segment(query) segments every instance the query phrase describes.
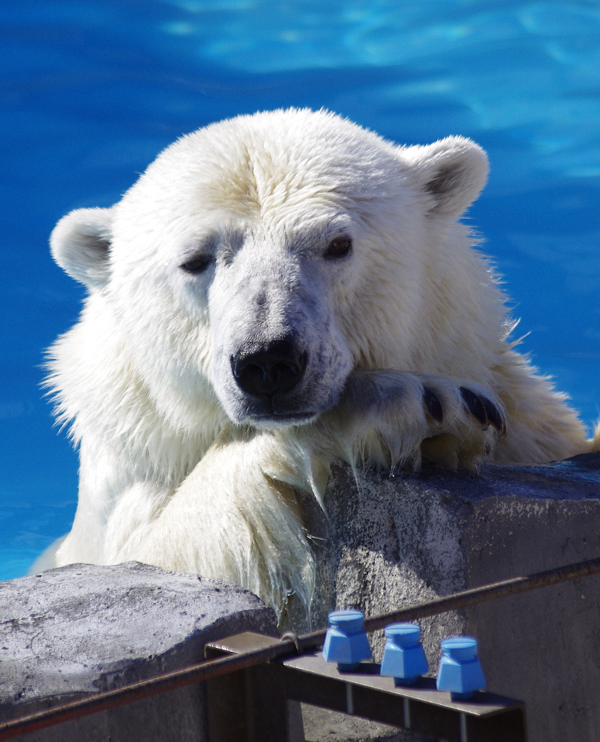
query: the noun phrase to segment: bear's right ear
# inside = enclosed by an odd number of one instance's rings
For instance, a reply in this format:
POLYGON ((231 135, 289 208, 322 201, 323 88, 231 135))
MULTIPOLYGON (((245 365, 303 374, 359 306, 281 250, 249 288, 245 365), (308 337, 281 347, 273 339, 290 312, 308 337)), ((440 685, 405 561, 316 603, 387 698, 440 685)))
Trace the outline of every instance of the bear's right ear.
POLYGON ((51 252, 55 262, 73 278, 90 288, 101 288, 106 285, 109 279, 109 254, 111 241, 112 209, 92 208, 72 211, 58 222, 50 237, 51 252))

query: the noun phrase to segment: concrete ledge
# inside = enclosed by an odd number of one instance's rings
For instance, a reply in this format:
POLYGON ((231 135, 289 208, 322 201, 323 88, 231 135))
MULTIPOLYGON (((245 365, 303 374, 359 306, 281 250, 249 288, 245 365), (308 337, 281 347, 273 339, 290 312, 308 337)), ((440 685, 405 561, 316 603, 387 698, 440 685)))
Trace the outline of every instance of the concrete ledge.
MULTIPOLYGON (((348 467, 338 467, 326 495, 329 522, 309 503, 309 528, 318 538, 319 592, 316 598, 312 624, 324 625, 328 609, 359 606, 368 616, 495 581, 600 556, 600 453, 552 465, 529 467, 486 466, 479 477, 430 469, 418 475, 399 473, 394 476, 360 471, 356 478, 348 467)), ((453 634, 468 633, 478 637, 482 664, 490 690, 527 701, 530 742, 593 742, 600 738, 600 576, 594 576, 422 621, 425 649, 434 675, 437 668, 440 639, 453 634)), ((383 636, 375 638, 376 652, 382 650, 383 636)))
MULTIPOLYGON (((75 565, 0 584, 0 717, 3 721, 74 700, 99 691, 111 689, 203 660, 204 643, 246 630, 276 635, 275 614, 252 594, 237 587, 187 574, 171 573, 146 565, 131 563, 110 567, 75 565)), ((28 742, 159 742, 194 742, 207 739, 204 688, 200 683, 20 737, 28 742)))
MULTIPOLYGON (((319 588, 313 613, 313 627, 324 625, 330 608, 357 606, 372 615, 478 585, 599 556, 600 552, 600 455, 596 454, 549 466, 527 467, 486 467, 479 477, 429 470, 417 475, 361 472, 355 477, 348 467, 337 467, 326 497, 329 519, 311 501, 306 503, 308 528, 316 537, 319 588)), ((5 720, 200 661, 205 642, 246 630, 275 633, 275 616, 254 595, 233 586, 133 563, 111 567, 76 565, 0 584, 0 719, 5 720)), ((600 725, 600 576, 595 576, 422 621, 424 641, 433 675, 437 667, 439 640, 454 633, 473 633, 479 640, 482 663, 490 690, 527 701, 530 742, 596 742, 600 725)), ((183 742, 207 739, 204 686, 195 685, 23 737, 28 742, 90 741, 115 742, 183 742)), ((308 740, 413 740, 410 736, 342 718, 328 727, 325 718, 307 714, 308 740)), ((292 611, 289 617, 298 632, 308 628, 305 619, 292 611)), ((374 637, 375 653, 382 651, 382 636, 374 637)))

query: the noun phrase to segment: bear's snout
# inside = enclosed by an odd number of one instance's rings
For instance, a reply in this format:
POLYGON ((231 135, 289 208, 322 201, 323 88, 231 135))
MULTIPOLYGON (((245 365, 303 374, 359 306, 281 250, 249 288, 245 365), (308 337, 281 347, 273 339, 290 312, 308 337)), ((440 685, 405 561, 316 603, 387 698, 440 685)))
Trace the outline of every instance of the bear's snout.
POLYGON ((285 394, 293 390, 300 382, 307 364, 308 354, 302 351, 293 343, 287 340, 279 340, 271 343, 250 353, 238 352, 231 357, 231 366, 233 374, 239 387, 246 393, 252 396, 260 398, 271 405, 273 396, 277 394, 285 394))

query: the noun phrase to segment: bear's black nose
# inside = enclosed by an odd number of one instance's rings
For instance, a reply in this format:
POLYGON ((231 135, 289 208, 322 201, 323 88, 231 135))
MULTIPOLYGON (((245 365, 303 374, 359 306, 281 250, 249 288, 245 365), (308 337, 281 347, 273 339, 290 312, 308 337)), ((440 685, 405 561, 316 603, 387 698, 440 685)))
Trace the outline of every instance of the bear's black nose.
POLYGON ((254 352, 247 354, 240 352, 231 357, 231 365, 234 376, 240 388, 245 392, 251 395, 261 397, 271 397, 276 394, 290 392, 300 381, 307 363, 307 354, 299 350, 295 344, 286 340, 278 340, 254 352))

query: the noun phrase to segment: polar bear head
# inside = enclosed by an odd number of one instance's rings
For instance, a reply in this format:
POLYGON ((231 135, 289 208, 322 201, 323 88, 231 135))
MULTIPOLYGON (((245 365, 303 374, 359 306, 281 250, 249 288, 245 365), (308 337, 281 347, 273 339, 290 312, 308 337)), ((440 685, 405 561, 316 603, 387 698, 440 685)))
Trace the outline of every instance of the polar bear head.
MULTIPOLYGON (((456 220, 479 193, 487 176, 487 159, 480 148, 468 140, 454 136, 429 146, 399 147, 333 114, 303 110, 287 110, 243 116, 206 127, 177 141, 159 156, 117 205, 109 209, 79 209, 63 218, 52 233, 51 246, 56 262, 89 289, 87 312, 99 318, 118 337, 122 363, 134 372, 140 390, 165 414, 193 427, 195 412, 210 400, 233 422, 262 428, 309 423, 336 403, 353 368, 414 368, 417 348, 433 342, 433 322, 428 311, 434 293, 443 291, 444 245, 468 242, 456 220), (451 237, 459 228, 462 239, 451 237)), ((452 290, 461 292, 460 279, 452 290)))

